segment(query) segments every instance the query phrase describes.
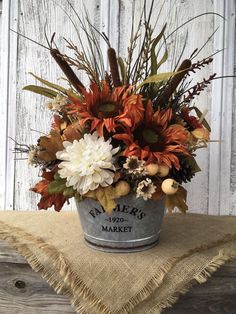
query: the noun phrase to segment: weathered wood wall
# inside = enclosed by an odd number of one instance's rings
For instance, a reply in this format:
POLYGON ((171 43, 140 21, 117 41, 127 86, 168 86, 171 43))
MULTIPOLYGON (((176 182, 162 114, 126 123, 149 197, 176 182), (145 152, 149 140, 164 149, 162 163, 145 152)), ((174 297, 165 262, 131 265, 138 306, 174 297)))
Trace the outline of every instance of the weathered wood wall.
MULTIPOLYGON (((210 110, 207 116, 214 128, 212 140, 222 139, 224 144, 212 143, 208 149, 199 152, 198 161, 202 170, 188 186, 188 200, 191 211, 203 213, 220 214, 236 214, 236 148, 233 140, 231 149, 231 130, 235 131, 236 125, 235 120, 231 129, 231 121, 226 122, 225 110, 222 106, 223 98, 222 90, 226 87, 216 82, 213 86, 214 95, 212 99, 210 86, 196 101, 200 108, 210 110), (227 131, 222 135, 222 129, 227 131), (230 177, 230 167, 232 172, 230 177)), ((36 131, 29 131, 32 129, 46 133, 49 127, 50 113, 46 110, 44 105, 45 99, 28 92, 22 92, 22 87, 27 84, 36 83, 34 79, 27 74, 30 71, 51 81, 55 81, 60 78, 62 74, 50 57, 48 51, 12 33, 9 41, 13 46, 11 50, 9 66, 10 67, 8 94, 5 101, 10 107, 5 113, 7 121, 5 136, 9 135, 15 138, 18 142, 31 144, 35 142, 39 135, 36 131), (15 51, 15 65, 13 60, 15 51)), ((192 0, 165 0, 161 10, 161 1, 156 0, 153 9, 153 23, 159 16, 156 28, 158 33, 166 21, 168 22, 167 35, 190 18, 202 13, 218 12, 231 17, 226 21, 211 14, 203 16, 186 25, 168 39, 168 43, 170 59, 163 70, 170 70, 180 55, 187 35, 187 43, 183 58, 188 57, 196 47, 200 48, 207 40, 219 24, 220 28, 216 34, 215 39, 211 38, 198 56, 201 59, 226 46, 233 51, 234 45, 231 39, 234 35, 232 29, 227 43, 225 39, 227 33, 227 26, 235 20, 235 8, 233 0, 218 1, 192 0)), ((76 32, 69 18, 73 13, 66 0, 22 0, 18 1, 11 1, 10 13, 10 21, 11 27, 23 34, 45 45, 44 29, 45 23, 48 37, 55 31, 58 44, 62 51, 66 49, 63 36, 78 42, 76 32)), ((130 27, 132 7, 135 6, 135 16, 137 21, 144 0, 88 0, 86 4, 90 17, 97 27, 108 34, 114 47, 118 49, 120 55, 125 56, 130 33, 130 27)), ((8 140, 3 149, 6 170, 0 173, 5 190, 0 193, 1 207, 10 208, 18 210, 35 210, 37 201, 37 196, 27 190, 37 181, 37 169, 28 166, 26 161, 15 161, 9 149, 13 147, 13 143, 8 140), (6 181, 2 178, 5 173, 6 181)), ((195 76, 195 81, 200 81, 203 77, 207 77, 217 69, 222 73, 227 74, 222 67, 224 60, 221 54, 212 66, 206 68, 195 76)), ((77 12, 83 11, 82 1, 71 1, 77 12)), ((234 108, 234 121, 236 115, 232 100, 228 96, 227 101, 228 108, 234 108)), ((105 52, 105 44, 101 43, 105 52)), ((151 1, 147 0, 148 7, 151 1)), ((224 58, 228 56, 226 51, 224 58)), ((230 67, 228 60, 226 64, 230 67)))
MULTIPOLYGON (((232 130, 232 147, 231 156, 232 162, 231 167, 232 171, 231 178, 231 182, 232 202, 232 211, 236 216, 236 142, 235 138, 236 130, 236 84, 234 81, 234 91, 233 100, 234 106, 233 104, 232 121, 233 122, 232 125, 233 125, 232 130)), ((236 54, 235 52, 234 65, 234 76, 236 72, 236 54)), ((236 36, 234 42, 234 47, 236 47, 236 36)), ((235 20, 235 30, 236 28, 236 18, 235 20)))

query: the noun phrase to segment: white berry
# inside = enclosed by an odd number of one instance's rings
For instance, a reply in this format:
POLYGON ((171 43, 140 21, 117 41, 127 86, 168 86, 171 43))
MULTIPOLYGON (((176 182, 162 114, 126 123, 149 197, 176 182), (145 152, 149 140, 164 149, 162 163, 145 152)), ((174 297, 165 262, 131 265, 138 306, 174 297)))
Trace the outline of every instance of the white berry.
POLYGON ((115 192, 117 197, 119 197, 127 195, 130 191, 130 187, 129 183, 123 180, 120 180, 120 182, 119 180, 117 184, 116 182, 115 188, 115 192))
POLYGON ((159 166, 159 169, 157 175, 160 177, 166 177, 169 173, 169 167, 167 165, 163 164, 159 166))
POLYGON ((163 192, 168 195, 172 195, 176 193, 178 189, 179 185, 174 179, 168 178, 169 179, 165 179, 162 183, 161 187, 163 192))
POLYGON ((157 164, 151 163, 153 164, 150 164, 146 166, 145 165, 145 170, 147 174, 147 175, 152 176, 153 176, 157 174, 159 170, 159 166, 157 164))

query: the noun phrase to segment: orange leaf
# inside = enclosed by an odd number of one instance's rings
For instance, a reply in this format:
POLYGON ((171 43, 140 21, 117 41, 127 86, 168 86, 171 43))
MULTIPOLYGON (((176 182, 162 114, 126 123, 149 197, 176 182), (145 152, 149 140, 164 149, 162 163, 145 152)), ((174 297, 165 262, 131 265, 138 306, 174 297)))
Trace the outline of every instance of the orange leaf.
POLYGON ((67 199, 62 195, 64 194, 56 194, 52 195, 46 194, 48 195, 43 195, 40 200, 38 204, 38 209, 44 209, 46 210, 51 207, 54 206, 55 211, 57 211, 59 212, 62 208, 67 199))
POLYGON ((37 204, 39 209, 45 209, 45 210, 53 206, 56 211, 60 211, 65 202, 68 201, 66 197, 65 198, 63 194, 49 194, 48 192, 48 188, 49 184, 54 180, 55 169, 54 171, 48 172, 44 171, 42 177, 44 178, 39 182, 32 188, 30 190, 41 195, 41 198, 38 204, 37 204))

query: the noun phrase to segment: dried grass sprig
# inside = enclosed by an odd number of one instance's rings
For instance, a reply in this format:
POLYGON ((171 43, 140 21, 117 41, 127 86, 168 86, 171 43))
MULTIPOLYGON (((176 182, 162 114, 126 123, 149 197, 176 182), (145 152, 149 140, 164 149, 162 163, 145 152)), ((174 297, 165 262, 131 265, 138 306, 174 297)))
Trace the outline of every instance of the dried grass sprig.
POLYGON ((203 68, 207 65, 208 65, 213 62, 213 58, 211 57, 207 57, 209 58, 205 58, 192 64, 191 71, 191 72, 195 73, 197 69, 198 70, 199 70, 203 68))
POLYGON ((71 65, 75 66, 79 70, 85 71, 92 80, 94 80, 99 86, 99 76, 96 69, 93 66, 87 56, 83 51, 80 51, 78 47, 72 43, 68 41, 67 42, 67 46, 69 49, 74 51, 74 54, 75 58, 73 58, 67 55, 63 55, 64 59, 71 65))
MULTIPOLYGON (((152 38, 152 36, 153 30, 151 27, 150 22, 152 14, 154 4, 154 0, 152 0, 148 14, 148 18, 146 15, 147 14, 146 9, 146 1, 144 1, 144 5, 143 8, 142 13, 144 16, 144 30, 145 30, 144 34, 143 39, 139 53, 135 61, 131 71, 130 76, 132 79, 133 85, 137 84, 140 79, 140 76, 142 79, 142 70, 143 72, 146 66, 146 62, 148 62, 148 58, 145 57, 151 52, 151 49, 152 39, 150 41, 150 34, 152 38)), ((140 18, 140 21, 142 21, 142 18, 140 18)))
POLYGON ((211 75, 209 75, 211 76, 207 79, 204 78, 202 82, 198 82, 198 83, 187 90, 181 95, 185 96, 183 98, 182 104, 186 104, 185 105, 189 103, 205 89, 211 82, 216 76, 216 73, 215 73, 211 75), (188 95, 186 96, 183 94, 187 93, 188 95))

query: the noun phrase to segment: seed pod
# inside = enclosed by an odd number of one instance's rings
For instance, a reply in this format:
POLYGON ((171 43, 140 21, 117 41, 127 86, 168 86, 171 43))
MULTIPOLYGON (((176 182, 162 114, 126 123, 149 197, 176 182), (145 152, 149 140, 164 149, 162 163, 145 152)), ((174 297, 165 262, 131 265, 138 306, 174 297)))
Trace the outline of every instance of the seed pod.
POLYGON ((117 60, 116 56, 116 52, 113 48, 109 48, 108 51, 108 57, 111 73, 112 78, 114 86, 115 87, 121 86, 121 84, 119 72, 117 60))
POLYGON ((187 59, 183 61, 177 71, 178 72, 182 71, 182 72, 172 77, 168 85, 165 89, 162 95, 157 102, 157 106, 161 106, 167 103, 169 99, 178 86, 181 81, 189 70, 192 64, 190 59, 187 59))
POLYGON ((83 84, 78 78, 72 69, 69 65, 64 59, 58 49, 51 49, 50 51, 51 55, 57 63, 63 72, 70 82, 79 93, 81 93, 81 89, 85 88, 83 84))

